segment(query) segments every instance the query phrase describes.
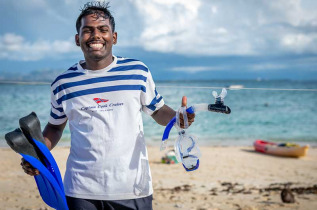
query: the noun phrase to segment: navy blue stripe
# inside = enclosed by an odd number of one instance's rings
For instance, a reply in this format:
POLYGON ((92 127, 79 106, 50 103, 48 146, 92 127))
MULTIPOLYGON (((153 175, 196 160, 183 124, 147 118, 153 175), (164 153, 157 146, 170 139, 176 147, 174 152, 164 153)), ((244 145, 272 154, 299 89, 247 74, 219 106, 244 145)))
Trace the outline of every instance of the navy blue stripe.
POLYGON ((72 66, 74 67, 71 67, 67 70, 72 70, 73 71, 78 70, 77 66, 72 66))
POLYGON ((126 59, 122 60, 117 60, 117 64, 128 63, 129 62, 138 61, 140 60, 132 59, 126 59))
POLYGON ((69 78, 71 78, 83 75, 85 74, 81 72, 73 72, 75 73, 70 73, 61 75, 57 77, 53 83, 50 85, 52 86, 58 81, 62 79, 69 78))
POLYGON ((158 99, 157 100, 155 96, 154 98, 151 102, 150 105, 145 106, 153 111, 156 109, 155 105, 160 102, 163 98, 162 96, 158 99))
POLYGON ((53 108, 59 111, 60 112, 64 112, 63 108, 58 108, 54 107, 52 103, 51 104, 52 108, 53 108))
POLYGON ((123 80, 141 80, 145 82, 147 78, 141 75, 120 75, 118 76, 109 76, 94 78, 80 81, 68 83, 66 83, 56 87, 57 88, 53 91, 54 95, 63 90, 71 87, 84 85, 97 83, 110 81, 123 80))
POLYGON ((64 101, 69 100, 69 99, 85 95, 100 93, 116 91, 129 90, 141 90, 144 92, 146 92, 146 90, 145 86, 141 85, 117 85, 119 86, 115 86, 103 87, 95 88, 84 90, 79 91, 70 93, 63 96, 57 100, 57 103, 60 104, 64 101))
POLYGON ((121 71, 136 70, 142 70, 146 72, 148 72, 148 68, 143 65, 128 65, 124 66, 121 66, 113 68, 107 72, 121 71))
POLYGON ((54 113, 51 111, 50 116, 51 114, 51 118, 52 117, 55 119, 61 119, 66 118, 66 115, 59 116, 54 113))

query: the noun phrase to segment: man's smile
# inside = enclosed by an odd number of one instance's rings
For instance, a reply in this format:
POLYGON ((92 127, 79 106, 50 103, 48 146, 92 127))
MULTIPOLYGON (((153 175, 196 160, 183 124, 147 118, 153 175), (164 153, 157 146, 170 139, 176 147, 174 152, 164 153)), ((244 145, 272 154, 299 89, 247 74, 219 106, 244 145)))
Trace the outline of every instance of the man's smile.
POLYGON ((101 50, 103 48, 104 44, 99 42, 88 42, 87 45, 90 49, 95 50, 101 50))

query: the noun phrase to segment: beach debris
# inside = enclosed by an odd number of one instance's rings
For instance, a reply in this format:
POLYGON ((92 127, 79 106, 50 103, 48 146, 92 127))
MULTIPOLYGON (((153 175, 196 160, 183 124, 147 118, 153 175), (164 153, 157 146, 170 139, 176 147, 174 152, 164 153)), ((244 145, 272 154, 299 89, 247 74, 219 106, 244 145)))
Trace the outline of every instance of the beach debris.
POLYGON ((281 191, 281 200, 285 203, 295 203, 295 198, 290 188, 290 186, 288 183, 286 186, 285 184, 285 188, 281 191))
POLYGON ((211 195, 216 196, 219 194, 217 194, 218 188, 215 187, 210 190, 211 192, 210 196, 211 195))
POLYGON ((224 189, 220 192, 235 193, 233 194, 240 193, 244 193, 245 189, 241 184, 237 183, 226 182, 222 182, 221 185, 222 186, 226 188, 224 189))
MULTIPOLYGON (((276 183, 272 184, 267 188, 258 189, 260 190, 260 193, 265 191, 266 192, 272 192, 270 191, 276 192, 281 191, 286 188, 284 187, 288 185, 290 186, 295 184, 291 182, 287 182, 289 183, 276 183)), ((310 187, 294 187, 290 188, 291 191, 296 193, 297 194, 317 194, 317 184, 310 187)))
POLYGON ((175 192, 184 191, 190 191, 191 190, 191 186, 186 184, 185 185, 173 187, 175 188, 173 189, 175 192))
POLYGON ((177 186, 173 188, 159 188, 155 190, 158 191, 169 191, 173 194, 174 193, 184 192, 188 192, 191 191, 192 187, 192 185, 184 184, 186 185, 177 186))
POLYGON ((181 191, 181 187, 179 186, 175 187, 174 186, 174 191, 177 192, 181 191))
MULTIPOLYGON (((283 183, 275 183, 271 184, 267 187, 263 188, 254 187, 247 187, 242 184, 238 183, 224 182, 220 182, 221 188, 214 187, 209 190, 211 195, 215 196, 224 192, 225 193, 230 194, 228 193, 237 194, 252 194, 257 193, 262 194, 262 196, 266 197, 270 196, 271 192, 274 193, 280 193, 287 186, 289 186, 289 188, 290 192, 298 194, 298 195, 303 194, 317 194, 317 184, 312 186, 306 187, 293 187, 291 188, 290 186, 296 184, 291 182, 283 183)), ((297 185, 300 183, 296 183, 297 185)))

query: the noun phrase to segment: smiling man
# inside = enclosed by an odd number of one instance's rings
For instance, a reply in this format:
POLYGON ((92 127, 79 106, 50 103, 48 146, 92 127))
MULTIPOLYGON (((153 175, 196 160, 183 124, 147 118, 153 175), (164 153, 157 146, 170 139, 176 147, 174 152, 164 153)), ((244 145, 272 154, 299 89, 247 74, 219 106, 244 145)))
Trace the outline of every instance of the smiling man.
MULTIPOLYGON (((70 209, 152 209, 152 181, 143 131, 142 111, 151 116, 158 124, 165 125, 175 116, 175 111, 168 107, 156 90, 155 85, 148 67, 139 60, 125 58, 113 55, 112 48, 117 42, 117 32, 115 32, 115 21, 108 9, 108 5, 97 2, 86 4, 76 22, 77 33, 75 37, 76 46, 80 46, 85 58, 57 77, 51 86, 51 112, 50 119, 43 132, 47 146, 51 149, 57 144, 61 137, 65 126, 68 120, 71 133, 71 146, 64 181, 65 193, 67 197, 67 202, 70 209)), ((29 163, 23 162, 24 171, 31 175, 37 175, 38 171, 30 167, 29 163)), ((194 114, 188 114, 189 125, 194 121, 194 114)), ((186 97, 182 98, 182 106, 187 106, 186 97)))
POLYGON ((86 62, 83 67, 89 69, 93 70, 97 70, 101 69, 113 62, 112 50, 112 46, 117 43, 117 32, 115 32, 115 24, 114 19, 110 13, 111 12, 103 12, 105 11, 87 9, 82 11, 76 22, 76 26, 77 32, 75 39, 77 46, 80 46, 84 55, 86 62))

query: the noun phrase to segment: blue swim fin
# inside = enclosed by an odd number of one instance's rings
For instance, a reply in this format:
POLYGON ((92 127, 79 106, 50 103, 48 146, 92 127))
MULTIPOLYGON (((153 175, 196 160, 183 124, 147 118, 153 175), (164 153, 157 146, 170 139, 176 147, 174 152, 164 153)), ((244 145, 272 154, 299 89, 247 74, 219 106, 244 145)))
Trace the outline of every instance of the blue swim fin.
POLYGON ((63 183, 62 180, 60 172, 56 162, 54 158, 45 144, 45 141, 43 136, 41 130, 40 122, 36 115, 36 113, 32 112, 32 113, 20 119, 19 122, 20 127, 23 132, 23 133, 27 138, 30 143, 37 149, 40 154, 39 155, 42 161, 47 167, 49 171, 50 171, 57 181, 62 190, 64 191, 63 183))
POLYGON ((51 207, 56 209, 59 210, 68 210, 67 204, 64 192, 60 187, 56 179, 55 178, 47 168, 37 159, 31 156, 23 154, 21 154, 24 159, 30 163, 33 167, 38 169, 40 173, 40 175, 34 176, 36 182, 41 196, 44 202, 51 207))
POLYGON ((25 117, 20 119, 20 125, 23 131, 23 133, 19 128, 5 135, 5 138, 8 144, 14 151, 18 153, 28 162, 35 168, 39 170, 40 174, 34 177, 39 190, 41 196, 44 202, 51 207, 60 210, 68 210, 67 204, 60 172, 56 163, 52 155, 46 146, 44 142, 44 138, 41 139, 41 131, 39 121, 35 113, 31 113, 31 114, 25 117), (33 136, 40 138, 41 142, 34 139, 33 136))

